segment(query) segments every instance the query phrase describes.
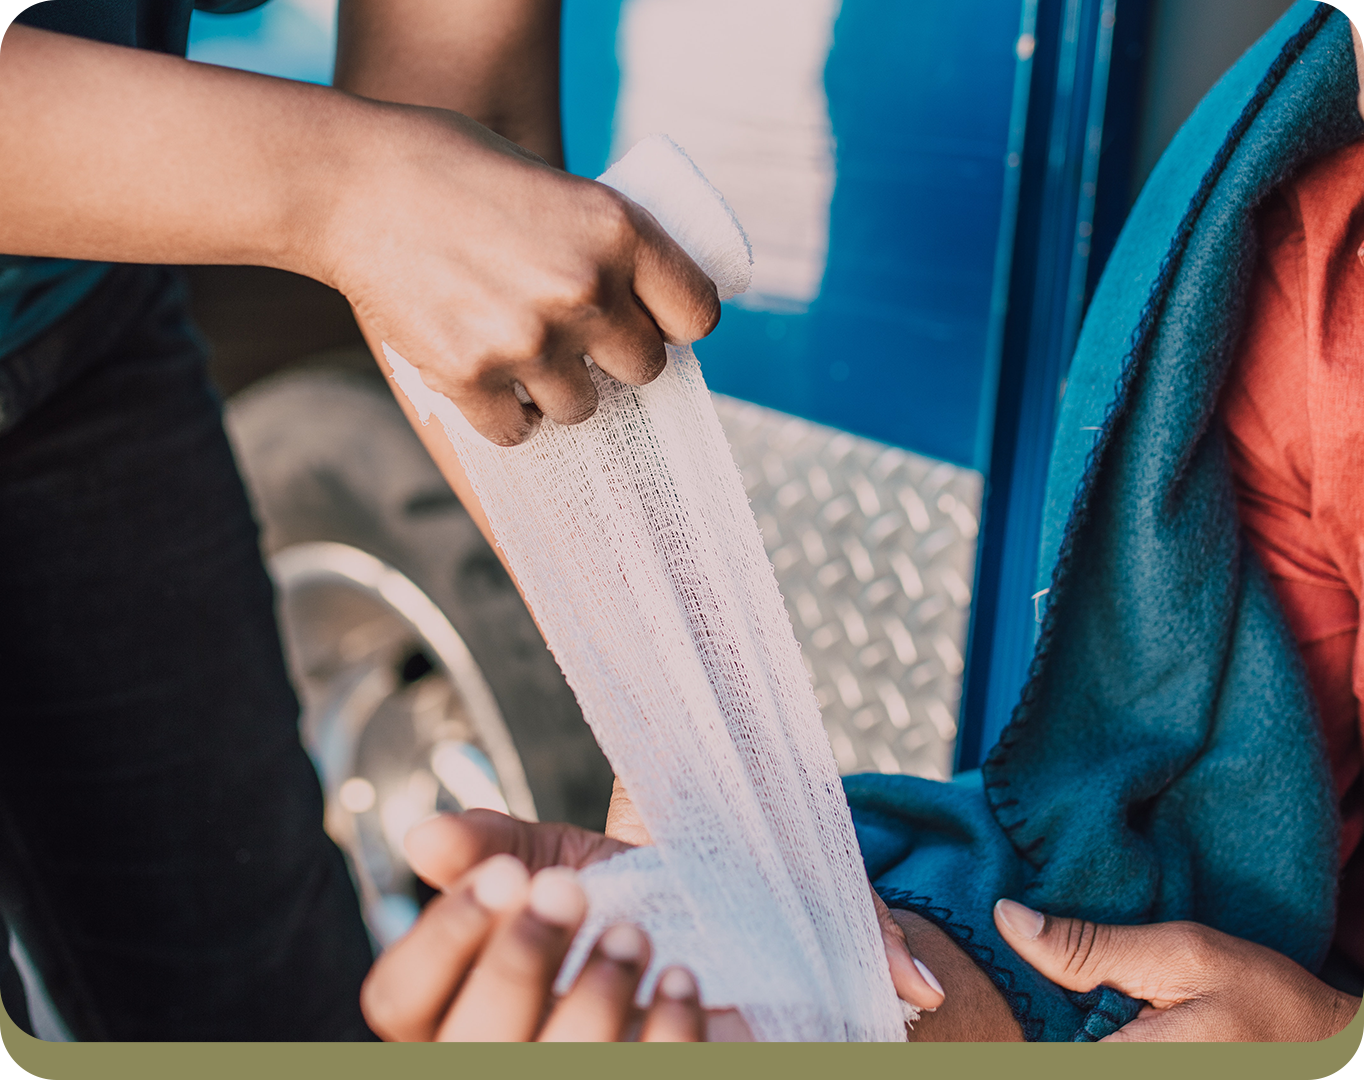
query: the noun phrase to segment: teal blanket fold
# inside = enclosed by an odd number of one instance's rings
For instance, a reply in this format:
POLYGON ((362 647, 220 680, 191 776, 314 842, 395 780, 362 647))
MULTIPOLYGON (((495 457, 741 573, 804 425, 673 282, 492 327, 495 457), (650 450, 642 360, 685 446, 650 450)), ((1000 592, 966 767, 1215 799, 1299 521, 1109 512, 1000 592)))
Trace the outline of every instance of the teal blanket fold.
POLYGON ((1334 931, 1339 827, 1335 796, 1307 678, 1268 579, 1240 533, 1217 400, 1242 327, 1245 297, 1258 252, 1252 213, 1265 196, 1304 163, 1364 136, 1349 23, 1334 9, 1305 0, 1293 7, 1212 90, 1171 145, 1147 184, 1105 269, 1070 368, 1048 480, 1039 586, 1050 589, 1028 682, 1008 726, 980 772, 943 784, 907 777, 860 775, 845 780, 869 875, 890 904, 918 911, 947 930, 1003 991, 1029 1040, 1101 1039, 1134 1016, 1139 1004, 1110 989, 1071 995, 1036 975, 997 936, 990 913, 995 900, 1006 895, 1044 911, 1124 924, 1191 919, 1266 945, 1315 970, 1326 955, 1334 931))

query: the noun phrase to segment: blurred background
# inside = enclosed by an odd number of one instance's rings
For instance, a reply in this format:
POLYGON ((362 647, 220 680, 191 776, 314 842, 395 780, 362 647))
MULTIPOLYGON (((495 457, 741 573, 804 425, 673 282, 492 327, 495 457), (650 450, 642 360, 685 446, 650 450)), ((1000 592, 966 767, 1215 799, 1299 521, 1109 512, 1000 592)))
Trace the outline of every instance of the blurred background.
MULTIPOLYGON (((751 237, 755 258, 753 291, 728 303, 719 329, 697 347, 800 640, 840 770, 912 773, 941 779, 978 764, 1007 721, 1032 649, 1039 509, 1056 408, 1084 309, 1135 197, 1167 143, 1210 86, 1289 5, 1283 0, 563 0, 563 112, 569 169, 593 177, 645 134, 669 133, 726 196, 751 237)), ((329 792, 329 827, 350 852, 377 941, 404 930, 424 897, 400 858, 404 829, 434 808, 485 805, 600 827, 611 775, 511 584, 403 421, 340 295, 310 280, 256 267, 190 267, 196 314, 212 345, 214 375, 228 401, 228 423, 263 525, 310 746, 329 792)), ((334 0, 274 0, 246 14, 193 16, 190 59, 327 84, 337 22, 334 0)))

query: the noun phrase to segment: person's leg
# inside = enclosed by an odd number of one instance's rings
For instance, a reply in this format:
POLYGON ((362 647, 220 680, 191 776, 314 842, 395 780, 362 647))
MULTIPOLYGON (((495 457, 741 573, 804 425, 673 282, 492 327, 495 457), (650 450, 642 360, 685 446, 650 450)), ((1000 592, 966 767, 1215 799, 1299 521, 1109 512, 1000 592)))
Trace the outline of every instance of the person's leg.
POLYGON ((5 949, 0 957, 0 1004, 8 1016, 24 1033, 32 1035, 33 1031, 26 994, 21 975, 11 956, 9 933, 2 920, 0 920, 0 945, 5 949))
POLYGON ((16 927, 41 967, 49 984, 68 979, 90 1012, 74 1021, 77 1036, 119 1039, 350 1039, 370 1037, 358 1009, 358 990, 372 956, 342 857, 323 832, 321 790, 297 734, 297 704, 288 681, 256 533, 177 279, 166 270, 127 270, 81 316, 122 326, 112 341, 85 341, 101 354, 74 382, 0 439, 0 806, 12 840, 3 863, 22 914, 16 927))

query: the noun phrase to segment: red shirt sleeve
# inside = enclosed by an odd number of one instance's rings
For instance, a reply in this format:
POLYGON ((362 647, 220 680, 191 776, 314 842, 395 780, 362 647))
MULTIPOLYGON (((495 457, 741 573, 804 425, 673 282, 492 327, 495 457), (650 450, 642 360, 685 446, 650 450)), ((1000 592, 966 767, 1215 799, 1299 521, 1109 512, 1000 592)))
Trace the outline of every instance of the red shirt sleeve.
MULTIPOLYGON (((1274 194, 1258 214, 1260 257, 1249 293, 1245 328, 1221 404, 1243 533, 1265 564, 1301 652, 1318 704, 1343 816, 1342 866, 1360 849, 1364 829, 1364 754, 1361 750, 1360 698, 1364 685, 1364 663, 1360 663, 1359 600, 1364 583, 1364 254, 1364 142, 1321 159, 1274 194)), ((1339 945, 1364 964, 1364 896, 1342 896, 1339 945)))

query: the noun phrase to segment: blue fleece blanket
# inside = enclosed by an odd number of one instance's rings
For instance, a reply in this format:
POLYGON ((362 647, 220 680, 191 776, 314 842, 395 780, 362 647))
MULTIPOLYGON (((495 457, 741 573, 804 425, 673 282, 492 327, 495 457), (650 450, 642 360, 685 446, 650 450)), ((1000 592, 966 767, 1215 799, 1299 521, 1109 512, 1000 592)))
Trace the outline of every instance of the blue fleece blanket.
POLYGON ((906 777, 861 775, 845 780, 869 875, 890 904, 918 911, 947 931, 1002 990, 1029 1040, 1093 1040, 1132 1019, 1140 1005, 1113 990, 1069 994, 1037 975, 997 936, 990 913, 997 898, 1011 896, 1043 911, 1127 924, 1189 918, 1270 947, 1316 970, 1333 936, 1339 829, 1336 802, 1310 690, 1268 579, 1240 535, 1217 399, 1243 322, 1244 299, 1257 256, 1253 211, 1271 190, 1309 160, 1363 137, 1349 23, 1332 8, 1307 1, 1297 4, 1214 88, 1172 143, 1134 209, 1097 289, 1071 368, 1049 472, 1040 580, 1050 591, 1029 680, 1008 726, 981 771, 944 784, 906 777))

